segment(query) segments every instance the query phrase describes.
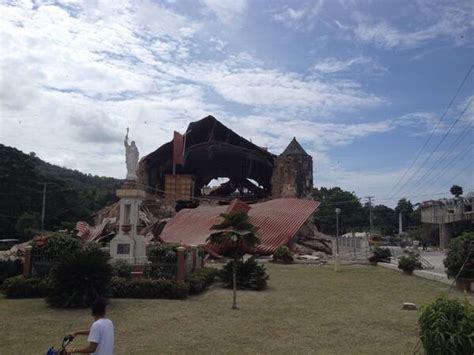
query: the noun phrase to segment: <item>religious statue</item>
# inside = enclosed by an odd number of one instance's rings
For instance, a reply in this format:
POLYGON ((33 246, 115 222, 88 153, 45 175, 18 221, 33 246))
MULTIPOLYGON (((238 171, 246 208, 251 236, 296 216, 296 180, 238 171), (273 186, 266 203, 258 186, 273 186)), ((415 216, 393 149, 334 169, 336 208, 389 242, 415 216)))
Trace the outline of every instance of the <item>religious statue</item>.
POLYGON ((127 133, 125 137, 124 143, 126 151, 126 161, 127 173, 126 180, 136 180, 137 178, 136 172, 138 167, 139 153, 138 149, 135 143, 135 141, 131 141, 131 144, 128 144, 128 137, 129 129, 127 126, 127 133))

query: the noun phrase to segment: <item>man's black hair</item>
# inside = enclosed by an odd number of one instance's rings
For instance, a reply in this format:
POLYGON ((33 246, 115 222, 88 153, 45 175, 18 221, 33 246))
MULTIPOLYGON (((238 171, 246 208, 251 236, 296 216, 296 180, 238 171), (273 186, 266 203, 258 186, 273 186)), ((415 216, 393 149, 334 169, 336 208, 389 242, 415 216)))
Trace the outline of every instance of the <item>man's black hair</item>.
POLYGON ((104 300, 102 299, 96 299, 93 303, 91 308, 92 312, 93 315, 97 316, 101 316, 105 315, 106 304, 104 300))

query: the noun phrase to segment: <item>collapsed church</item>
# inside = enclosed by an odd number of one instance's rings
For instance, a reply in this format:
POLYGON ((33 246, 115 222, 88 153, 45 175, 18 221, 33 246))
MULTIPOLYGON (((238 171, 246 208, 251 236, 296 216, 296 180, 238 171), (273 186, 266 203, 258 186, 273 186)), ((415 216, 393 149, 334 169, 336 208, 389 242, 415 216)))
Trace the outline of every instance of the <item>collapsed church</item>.
POLYGON ((313 185, 313 163, 311 158, 294 138, 283 153, 278 156, 269 152, 266 148, 258 146, 232 131, 211 115, 198 121, 190 123, 184 135, 174 131, 173 140, 163 145, 140 160, 138 172, 139 182, 148 188, 149 192, 162 193, 168 202, 176 202, 199 201, 200 199, 226 201, 237 197, 242 200, 252 202, 272 198, 309 198, 313 185), (210 181, 225 177, 226 181, 217 186, 209 186, 210 181))
MULTIPOLYGON (((219 222, 221 213, 246 212, 249 216, 249 221, 258 228, 259 245, 256 252, 263 255, 272 255, 279 246, 288 245, 295 251, 310 254, 314 251, 332 252, 328 240, 322 238, 314 224, 313 216, 319 205, 311 196, 313 185, 313 159, 294 138, 279 156, 269 152, 267 148, 258 146, 234 132, 211 115, 198 121, 192 122, 184 133, 174 132, 173 139, 140 160, 137 173, 137 185, 146 189, 147 197, 140 208, 138 234, 144 236, 146 240, 172 244, 204 246, 209 253, 221 253, 207 244, 211 226, 219 222), (156 205, 169 207, 176 211, 170 219, 153 211, 156 205)), ((106 242, 115 236, 118 208, 118 204, 99 211, 95 227, 81 226, 80 235, 86 239, 106 242)))

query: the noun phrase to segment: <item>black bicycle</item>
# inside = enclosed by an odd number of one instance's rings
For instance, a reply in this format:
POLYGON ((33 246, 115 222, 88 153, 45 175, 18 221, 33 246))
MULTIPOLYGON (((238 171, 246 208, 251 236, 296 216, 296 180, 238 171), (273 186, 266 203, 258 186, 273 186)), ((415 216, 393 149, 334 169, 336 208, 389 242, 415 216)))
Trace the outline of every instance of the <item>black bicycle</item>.
POLYGON ((56 350, 54 347, 50 348, 47 352, 46 355, 65 355, 66 353, 65 348, 73 341, 74 337, 70 335, 68 335, 64 337, 60 348, 56 350))

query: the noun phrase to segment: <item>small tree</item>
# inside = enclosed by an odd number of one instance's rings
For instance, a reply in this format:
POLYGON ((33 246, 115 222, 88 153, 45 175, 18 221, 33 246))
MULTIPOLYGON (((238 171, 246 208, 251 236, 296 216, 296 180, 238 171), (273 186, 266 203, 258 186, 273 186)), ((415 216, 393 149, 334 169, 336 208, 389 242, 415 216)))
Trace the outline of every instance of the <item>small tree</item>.
POLYGON ((233 256, 233 304, 232 309, 237 309, 236 293, 237 289, 237 263, 244 251, 254 248, 260 241, 256 235, 256 227, 248 222, 248 213, 239 212, 239 213, 224 214, 219 215, 224 219, 220 224, 212 225, 211 230, 216 230, 219 232, 215 232, 210 235, 207 240, 209 243, 223 247, 229 250, 233 256))
POLYGON ((52 270, 50 276, 51 286, 51 290, 47 297, 47 301, 51 306, 65 308, 87 307, 91 305, 94 300, 99 297, 107 297, 108 288, 112 274, 112 269, 109 262, 110 256, 106 253, 99 249, 98 245, 90 244, 86 244, 82 248, 70 251, 61 255, 59 262, 52 270))
POLYGON ((451 240, 449 245, 449 249, 443 262, 445 266, 448 277, 474 278, 474 232, 466 232, 461 235, 451 240))
POLYGON ((457 197, 461 196, 463 193, 463 189, 462 187, 457 185, 453 185, 450 189, 451 194, 457 197))

